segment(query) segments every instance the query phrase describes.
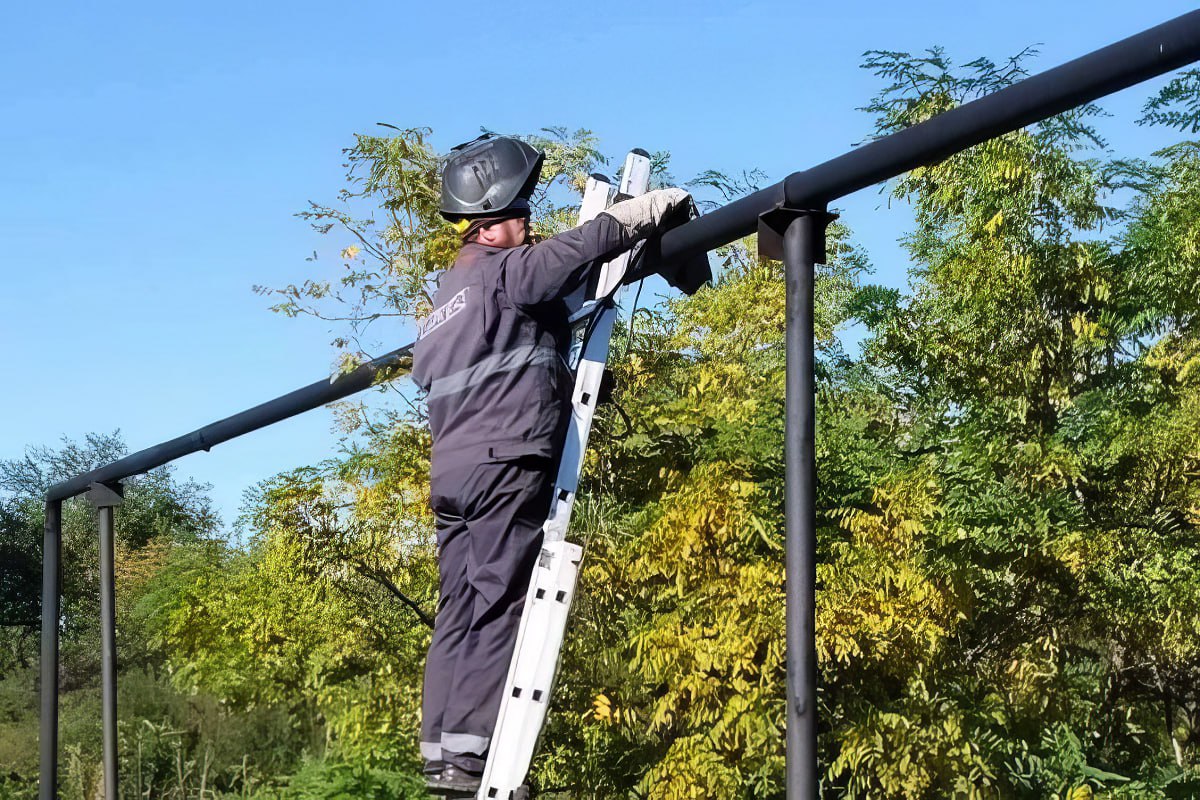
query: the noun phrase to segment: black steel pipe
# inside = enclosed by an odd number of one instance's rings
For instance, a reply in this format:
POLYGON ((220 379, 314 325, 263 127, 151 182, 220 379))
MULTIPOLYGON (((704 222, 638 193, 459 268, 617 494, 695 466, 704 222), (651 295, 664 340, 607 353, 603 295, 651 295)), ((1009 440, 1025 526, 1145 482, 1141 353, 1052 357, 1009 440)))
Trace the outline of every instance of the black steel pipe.
MULTIPOLYGON (((412 343, 390 352, 336 378, 320 380, 298 390, 55 485, 47 491, 43 554, 43 581, 41 645, 40 800, 54 800, 57 796, 59 618, 61 589, 61 501, 83 493, 97 484, 115 485, 121 480, 150 470, 188 454, 202 450, 348 396, 369 387, 383 371, 411 369, 412 343)), ((106 797, 117 798, 115 632, 112 548, 112 505, 100 508, 101 543, 102 705, 106 797), (106 537, 108 557, 106 566, 106 537)))
POLYGON ((816 481, 814 448, 815 412, 814 343, 814 266, 824 259, 824 229, 830 218, 822 210, 800 214, 791 221, 784 234, 784 261, 786 269, 786 303, 785 538, 786 634, 787 672, 786 784, 788 800, 812 800, 817 797, 816 687, 815 620, 816 548, 815 517, 815 495, 816 481))
POLYGON ((143 473, 186 455, 200 451, 307 411, 344 398, 369 387, 381 371, 391 369, 408 370, 411 366, 412 343, 371 361, 333 380, 325 379, 163 443, 147 448, 92 471, 52 486, 45 495, 48 501, 65 499, 85 492, 93 483, 112 484, 130 476, 143 473))
POLYGON ((58 682, 61 569, 60 565, 61 545, 61 522, 62 502, 57 500, 45 502, 42 572, 42 619, 40 665, 40 777, 39 800, 57 800, 58 747, 58 682))
POLYGON ((103 772, 105 800, 118 800, 116 658, 115 621, 115 566, 114 543, 114 509, 111 505, 98 508, 100 543, 100 600, 101 634, 102 712, 103 772))
POLYGON ((1069 110, 1145 80, 1200 60, 1200 10, 1187 14, 927 120, 921 124, 870 143, 806 171, 796 172, 782 181, 724 206, 664 234, 661 245, 661 260, 672 261, 705 252, 755 232, 759 217, 777 207, 809 208, 825 206, 837 199, 920 166, 931 164, 988 139, 1069 110))

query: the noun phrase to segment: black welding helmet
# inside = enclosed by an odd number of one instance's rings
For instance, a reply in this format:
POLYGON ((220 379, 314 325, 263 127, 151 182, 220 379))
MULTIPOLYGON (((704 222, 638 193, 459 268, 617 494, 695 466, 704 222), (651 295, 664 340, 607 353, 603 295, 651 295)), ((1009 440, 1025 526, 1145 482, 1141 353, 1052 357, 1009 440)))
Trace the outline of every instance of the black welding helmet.
POLYGON ((544 154, 525 143, 513 138, 485 134, 475 140, 456 146, 446 158, 442 171, 442 186, 439 210, 442 216, 452 221, 475 217, 502 216, 506 209, 529 199, 540 177, 544 154))

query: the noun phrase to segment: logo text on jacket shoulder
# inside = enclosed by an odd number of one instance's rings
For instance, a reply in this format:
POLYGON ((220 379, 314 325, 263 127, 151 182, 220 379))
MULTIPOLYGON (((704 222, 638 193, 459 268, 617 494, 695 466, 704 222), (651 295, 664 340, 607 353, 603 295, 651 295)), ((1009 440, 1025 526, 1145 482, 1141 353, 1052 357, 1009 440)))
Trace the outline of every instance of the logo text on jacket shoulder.
POLYGON ((435 309, 429 315, 417 321, 418 339, 423 338, 444 324, 466 307, 467 298, 469 287, 465 287, 447 302, 435 309))

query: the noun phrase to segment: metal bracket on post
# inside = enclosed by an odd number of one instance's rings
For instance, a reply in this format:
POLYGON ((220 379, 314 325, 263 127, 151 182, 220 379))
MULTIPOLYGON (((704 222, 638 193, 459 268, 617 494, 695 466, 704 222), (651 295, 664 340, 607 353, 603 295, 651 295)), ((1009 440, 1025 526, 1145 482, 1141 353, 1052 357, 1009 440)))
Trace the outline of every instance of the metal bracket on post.
POLYGON ((96 509, 120 507, 123 503, 124 487, 119 483, 92 483, 85 495, 89 503, 96 509))
POLYGON ((784 243, 786 232, 791 223, 800 217, 812 217, 818 224, 820 239, 816 244, 816 250, 823 255, 825 251, 825 241, 824 232, 829 223, 837 219, 838 215, 823 209, 798 209, 781 205, 760 215, 757 229, 758 254, 763 257, 781 261, 785 260, 784 243))
POLYGON ((836 217, 823 209, 794 209, 781 206, 760 216, 758 228, 759 255, 784 262, 786 293, 786 341, 785 510, 786 526, 785 555, 787 672, 786 769, 786 796, 788 800, 816 800, 819 790, 816 727, 816 695, 817 673, 815 635, 816 549, 815 403, 814 300, 815 264, 825 261, 825 228, 836 217))
POLYGON ((97 510, 100 530, 100 582, 102 681, 102 729, 105 800, 118 800, 117 744, 116 646, 115 637, 115 592, 114 509, 123 504, 124 487, 118 483, 92 483, 85 497, 97 510))

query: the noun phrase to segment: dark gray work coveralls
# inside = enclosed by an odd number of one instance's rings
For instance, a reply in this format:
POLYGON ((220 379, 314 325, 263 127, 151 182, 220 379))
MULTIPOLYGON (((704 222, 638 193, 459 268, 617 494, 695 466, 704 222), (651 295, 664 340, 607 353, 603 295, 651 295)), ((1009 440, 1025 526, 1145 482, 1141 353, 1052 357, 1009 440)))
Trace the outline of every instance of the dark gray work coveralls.
POLYGON ((550 510, 555 473, 569 417, 572 378, 563 360, 569 334, 565 298, 587 278, 592 265, 633 245, 627 229, 606 213, 593 221, 534 245, 500 249, 467 242, 453 267, 441 276, 432 313, 420 322, 412 372, 417 384, 426 391, 432 436, 431 495, 439 551, 440 599, 425 671, 421 752, 426 760, 441 760, 478 774, 484 768, 529 581, 542 542, 542 526, 550 510))

